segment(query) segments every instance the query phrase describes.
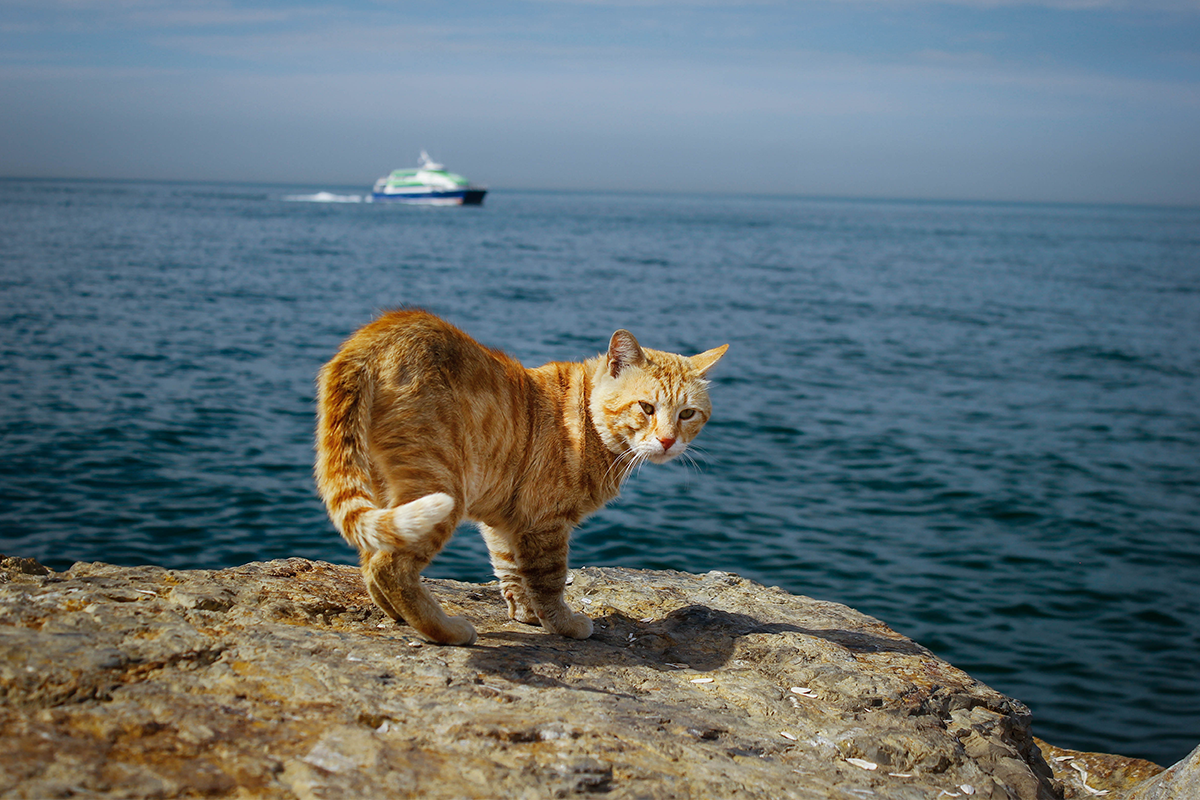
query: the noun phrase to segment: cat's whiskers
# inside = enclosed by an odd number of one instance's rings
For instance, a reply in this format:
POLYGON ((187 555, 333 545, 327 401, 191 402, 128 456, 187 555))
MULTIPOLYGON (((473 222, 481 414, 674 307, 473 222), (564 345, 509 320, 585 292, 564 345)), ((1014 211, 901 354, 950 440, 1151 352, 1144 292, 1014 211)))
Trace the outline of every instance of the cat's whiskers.
POLYGON ((628 458, 628 450, 617 455, 613 460, 607 469, 604 476, 606 481, 615 471, 617 474, 617 483, 623 482, 623 462, 628 458))
POLYGON ((626 453, 621 453, 614 459, 605 472, 604 479, 607 480, 613 475, 614 471, 617 473, 617 484, 623 483, 624 477, 621 473, 623 470, 622 463, 625 458, 626 453))
POLYGON ((606 478, 615 471, 617 475, 617 483, 621 484, 632 474, 633 470, 643 462, 644 458, 635 449, 628 449, 617 456, 606 472, 606 478))
POLYGON ((624 477, 626 479, 632 475, 635 471, 639 472, 648 459, 647 455, 638 451, 631 451, 633 456, 629 461, 624 477))
POLYGON ((694 460, 698 462, 702 461, 706 463, 712 459, 709 453, 704 447, 693 444, 689 449, 689 455, 692 455, 694 460))
POLYGON ((704 466, 719 463, 719 459, 714 459, 705 447, 697 445, 694 442, 689 444, 689 447, 685 454, 691 456, 692 463, 697 466, 698 470, 702 470, 704 466), (695 456, 691 455, 695 452, 695 456))
POLYGON ((626 478, 634 474, 635 471, 639 473, 644 464, 649 460, 649 454, 639 449, 633 451, 633 456, 626 471, 626 478))
POLYGON ((702 467, 700 463, 691 452, 686 451, 679 456, 679 460, 683 461, 685 466, 694 468, 697 472, 702 471, 702 467))

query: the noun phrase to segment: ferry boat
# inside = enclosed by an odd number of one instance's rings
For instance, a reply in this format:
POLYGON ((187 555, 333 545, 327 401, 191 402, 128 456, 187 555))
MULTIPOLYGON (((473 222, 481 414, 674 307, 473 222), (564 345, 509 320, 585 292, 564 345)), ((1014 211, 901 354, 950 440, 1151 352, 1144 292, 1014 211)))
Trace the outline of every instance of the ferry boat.
POLYGON ((372 200, 376 202, 396 202, 427 205, 481 205, 487 190, 483 187, 473 186, 463 176, 447 171, 443 165, 433 161, 423 150, 420 155, 420 166, 415 169, 398 169, 379 179, 374 185, 372 200))

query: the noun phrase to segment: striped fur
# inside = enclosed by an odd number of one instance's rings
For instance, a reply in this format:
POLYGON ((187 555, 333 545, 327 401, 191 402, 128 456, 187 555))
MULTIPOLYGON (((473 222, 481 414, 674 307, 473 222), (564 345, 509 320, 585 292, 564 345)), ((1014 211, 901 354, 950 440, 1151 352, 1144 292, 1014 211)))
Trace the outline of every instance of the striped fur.
POLYGON ((683 454, 712 413, 704 375, 726 351, 726 345, 690 358, 643 348, 627 330, 614 333, 607 352, 582 363, 555 362, 529 370, 502 352, 484 347, 450 324, 421 310, 388 312, 353 335, 319 373, 316 482, 335 528, 360 552, 364 578, 373 600, 393 618, 405 620, 433 643, 471 644, 476 632, 466 619, 449 617, 421 584, 420 573, 442 548, 463 518, 478 522, 511 617, 570 637, 585 638, 593 631, 589 618, 571 611, 563 601, 569 533, 585 517, 616 496, 624 479, 643 462, 663 463, 683 454))

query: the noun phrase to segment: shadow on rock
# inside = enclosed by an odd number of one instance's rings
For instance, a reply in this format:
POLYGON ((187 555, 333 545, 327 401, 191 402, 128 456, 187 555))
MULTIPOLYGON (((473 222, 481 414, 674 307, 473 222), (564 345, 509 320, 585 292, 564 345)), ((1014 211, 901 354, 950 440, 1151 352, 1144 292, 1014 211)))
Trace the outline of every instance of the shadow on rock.
POLYGON ((920 656, 929 654, 926 649, 909 640, 838 629, 816 629, 788 623, 764 622, 749 615, 718 610, 698 603, 676 609, 660 619, 636 620, 618 611, 595 618, 595 631, 589 640, 576 641, 550 635, 533 628, 528 632, 500 631, 482 634, 467 663, 482 674, 496 674, 531 685, 542 686, 559 684, 546 669, 555 668, 609 666, 671 670, 686 668, 704 673, 726 667, 737 648, 738 640, 748 636, 791 634, 822 639, 853 653, 895 653, 920 656))

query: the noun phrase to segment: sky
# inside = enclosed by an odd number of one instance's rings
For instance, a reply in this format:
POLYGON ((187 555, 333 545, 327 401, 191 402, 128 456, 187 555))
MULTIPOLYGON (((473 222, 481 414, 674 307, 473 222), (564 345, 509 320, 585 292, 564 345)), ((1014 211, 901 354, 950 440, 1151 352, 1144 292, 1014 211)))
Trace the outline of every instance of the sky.
POLYGON ((691 192, 880 198, 1200 205, 1200 0, 627 0, 429 1, 408 0, 0 0, 0 176, 281 182, 318 187, 363 186, 393 168, 414 166, 422 148, 453 170, 492 188, 691 192))

